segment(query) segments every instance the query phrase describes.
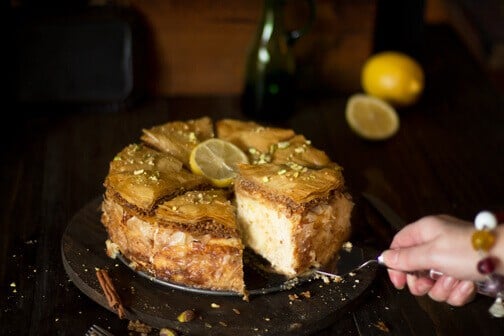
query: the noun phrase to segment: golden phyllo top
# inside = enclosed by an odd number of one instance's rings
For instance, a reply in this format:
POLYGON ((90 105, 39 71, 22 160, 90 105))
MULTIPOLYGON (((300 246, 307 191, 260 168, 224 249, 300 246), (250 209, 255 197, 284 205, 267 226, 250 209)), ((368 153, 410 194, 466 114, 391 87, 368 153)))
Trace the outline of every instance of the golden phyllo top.
MULTIPOLYGON (((208 215, 208 209, 216 210, 215 216, 224 216, 218 220, 227 223, 227 210, 219 208, 221 199, 227 201, 228 194, 212 194, 213 203, 189 202, 194 195, 208 196, 206 190, 211 189, 210 181, 206 178, 192 173, 188 167, 191 151, 200 143, 215 136, 212 119, 206 117, 185 121, 175 121, 143 130, 141 137, 143 144, 133 144, 126 147, 111 161, 109 173, 105 181, 109 194, 115 194, 126 202, 143 212, 151 214, 159 204, 169 201, 163 205, 163 212, 168 218, 192 214, 186 218, 208 215), (192 189, 196 192, 179 197, 192 189)), ((312 146, 309 140, 290 129, 263 126, 254 122, 229 119, 221 119, 214 124, 218 138, 232 143, 237 146, 248 156, 250 164, 240 164, 238 174, 239 180, 243 187, 259 189, 284 201, 305 204, 313 199, 327 195, 331 190, 342 189, 344 184, 341 168, 322 151, 312 146)))
POLYGON ((147 129, 143 129, 141 140, 152 147, 157 149, 163 152, 171 154, 182 162, 187 166, 191 150, 200 142, 210 138, 214 137, 213 125, 211 119, 207 117, 185 121, 175 121, 167 123, 147 129))
POLYGON ((145 212, 151 212, 154 207, 162 200, 168 197, 172 197, 179 194, 185 190, 190 190, 209 185, 205 178, 193 174, 182 166, 182 162, 168 154, 156 151, 140 144, 133 144, 124 148, 114 159, 110 164, 110 169, 105 181, 105 186, 112 191, 116 193, 127 202, 145 212))

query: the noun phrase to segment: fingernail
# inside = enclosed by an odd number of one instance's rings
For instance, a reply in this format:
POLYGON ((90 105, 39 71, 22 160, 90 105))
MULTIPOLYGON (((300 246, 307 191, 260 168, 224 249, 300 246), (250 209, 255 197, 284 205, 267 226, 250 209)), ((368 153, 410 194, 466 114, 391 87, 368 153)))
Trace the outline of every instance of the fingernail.
POLYGON ((431 286, 422 282, 421 282, 416 285, 418 291, 421 292, 422 295, 427 293, 430 290, 431 286))
POLYGON ((402 290, 405 288, 405 284, 401 285, 394 286, 397 288, 395 289, 402 290))
POLYGON ((387 250, 383 252, 382 253, 378 258, 378 262, 383 265, 393 265, 393 261, 396 257, 395 258, 396 253, 394 251, 390 250, 387 250))
POLYGON ((456 279, 452 277, 448 276, 446 277, 444 277, 442 281, 442 285, 444 289, 448 290, 452 289, 456 281, 456 279))
POLYGON ((403 280, 404 274, 396 274, 396 272, 392 271, 388 273, 390 274, 389 275, 390 279, 393 284, 395 288, 400 290, 404 289, 405 285, 404 278, 403 280))
POLYGON ((471 293, 474 287, 474 283, 470 281, 462 281, 462 283, 458 287, 460 292, 465 295, 471 293))

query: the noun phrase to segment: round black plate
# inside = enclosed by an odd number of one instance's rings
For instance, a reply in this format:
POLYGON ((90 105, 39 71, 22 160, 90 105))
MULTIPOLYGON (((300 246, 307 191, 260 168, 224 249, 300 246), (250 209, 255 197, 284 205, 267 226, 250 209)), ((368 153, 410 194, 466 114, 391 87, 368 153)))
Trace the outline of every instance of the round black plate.
MULTIPOLYGON (((270 266, 267 262, 251 251, 245 249, 244 254, 245 258, 244 270, 247 292, 249 296, 262 295, 287 290, 292 288, 294 283, 297 286, 305 282, 313 280, 314 277, 318 277, 315 272, 308 272, 305 275, 292 279, 268 270, 270 266)), ((161 285, 185 291, 209 295, 239 296, 243 295, 236 292, 215 290, 193 287, 161 279, 155 278, 150 274, 130 265, 133 265, 124 255, 118 254, 117 258, 134 272, 147 279, 161 285)), ((339 257, 334 269, 325 269, 325 271, 341 277, 345 275, 367 260, 366 255, 362 249, 358 247, 353 247, 350 249, 342 249, 339 253, 339 257)))
MULTIPOLYGON (((258 283, 256 295, 251 295, 248 302, 238 296, 212 292, 205 293, 160 283, 133 271, 118 260, 110 259, 105 252, 105 241, 108 235, 100 221, 100 197, 85 206, 75 215, 64 232, 61 243, 62 258, 65 269, 70 278, 81 291, 103 307, 110 309, 95 274, 95 268, 108 270, 116 289, 126 308, 126 317, 131 320, 140 320, 156 328, 170 327, 188 335, 238 335, 242 336, 255 335, 308 335, 327 326, 338 318, 367 289, 374 279, 377 269, 375 265, 364 268, 358 272, 346 274, 348 270, 338 269, 338 273, 343 274, 343 281, 326 283, 320 279, 307 278, 293 286, 282 286, 283 282, 265 287, 258 283), (188 323, 177 322, 177 316, 188 308, 197 312, 198 318, 188 323), (260 292, 262 287, 268 293, 260 292)), ((353 265, 366 258, 364 250, 354 247, 346 259, 353 265)), ((248 285, 254 290, 253 278, 248 285)))

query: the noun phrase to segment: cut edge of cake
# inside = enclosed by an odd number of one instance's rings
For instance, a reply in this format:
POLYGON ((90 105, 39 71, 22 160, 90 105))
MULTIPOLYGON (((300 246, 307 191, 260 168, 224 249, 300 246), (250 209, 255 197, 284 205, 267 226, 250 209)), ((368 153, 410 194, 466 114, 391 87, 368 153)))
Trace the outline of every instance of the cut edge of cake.
POLYGON ((351 233, 350 217, 353 207, 351 197, 344 189, 339 180, 340 173, 332 168, 317 170, 306 169, 299 173, 284 166, 271 164, 259 167, 251 165, 241 165, 239 175, 235 184, 235 192, 238 222, 244 244, 270 262, 273 269, 282 274, 293 277, 313 269, 328 265, 337 254, 343 243, 347 241, 351 233), (324 186, 315 193, 318 185, 324 186))

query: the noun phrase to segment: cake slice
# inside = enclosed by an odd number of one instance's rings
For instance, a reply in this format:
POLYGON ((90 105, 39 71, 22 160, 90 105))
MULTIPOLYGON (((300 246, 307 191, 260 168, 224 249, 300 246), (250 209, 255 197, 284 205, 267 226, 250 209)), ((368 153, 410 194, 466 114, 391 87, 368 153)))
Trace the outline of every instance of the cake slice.
POLYGON ((217 122, 216 129, 217 136, 232 142, 250 155, 252 164, 239 166, 238 176, 234 186, 237 209, 237 218, 242 235, 243 243, 268 261, 277 272, 293 277, 315 267, 325 266, 338 256, 338 251, 350 235, 350 219, 353 203, 350 196, 346 191, 341 167, 331 160, 323 151, 316 148, 303 136, 289 129, 267 127, 251 122, 225 119, 217 122))
POLYGON ((235 193, 237 209, 237 218, 242 235, 243 243, 270 262, 273 269, 290 277, 296 276, 314 267, 316 268, 329 264, 338 253, 340 248, 350 235, 350 217, 353 206, 350 195, 345 190, 341 172, 338 166, 318 169, 313 169, 296 165, 294 169, 288 165, 268 164, 257 165, 240 164, 238 177, 235 183, 235 193))

